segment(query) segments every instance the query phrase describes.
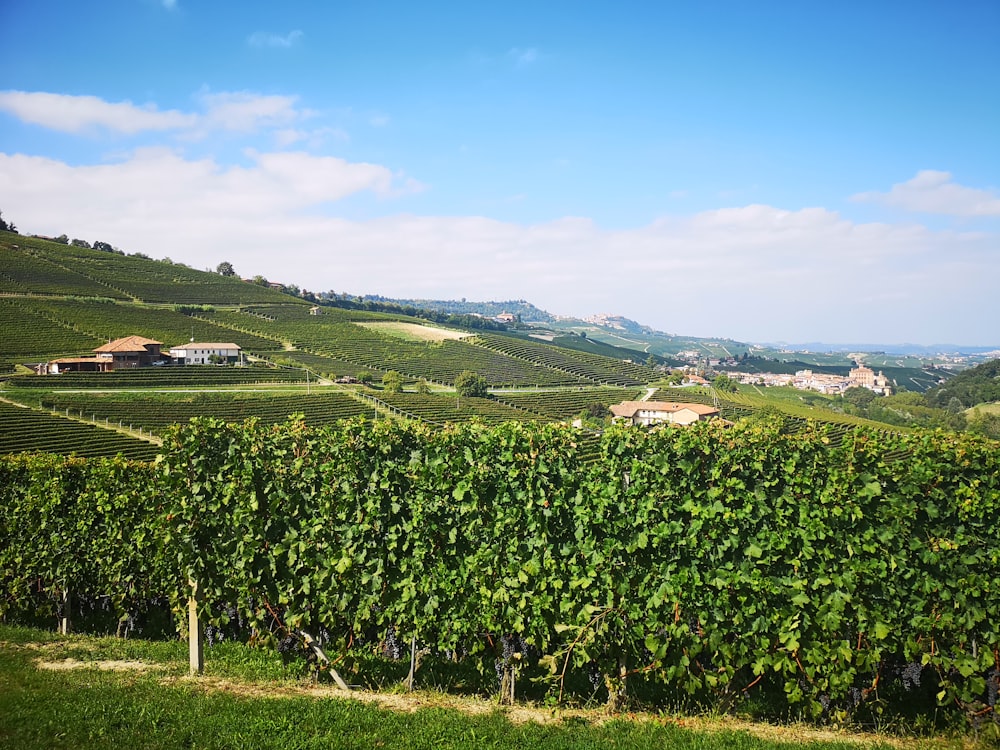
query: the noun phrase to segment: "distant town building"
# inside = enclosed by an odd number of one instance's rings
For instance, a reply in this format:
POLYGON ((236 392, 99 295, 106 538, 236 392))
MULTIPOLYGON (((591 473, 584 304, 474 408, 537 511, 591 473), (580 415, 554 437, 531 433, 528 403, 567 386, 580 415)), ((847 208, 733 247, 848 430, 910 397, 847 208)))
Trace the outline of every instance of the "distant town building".
POLYGON ((850 370, 848 378, 850 386, 862 387, 884 395, 890 394, 892 389, 888 380, 880 370, 877 374, 870 368, 860 363, 858 366, 850 370))

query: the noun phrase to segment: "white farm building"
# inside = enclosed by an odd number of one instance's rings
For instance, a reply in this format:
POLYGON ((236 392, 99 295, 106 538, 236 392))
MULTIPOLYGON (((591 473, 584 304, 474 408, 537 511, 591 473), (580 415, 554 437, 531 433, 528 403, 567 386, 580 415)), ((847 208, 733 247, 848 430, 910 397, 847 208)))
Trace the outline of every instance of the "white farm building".
POLYGON ((212 343, 193 342, 170 348, 169 353, 172 360, 177 364, 191 365, 204 364, 233 364, 240 360, 241 347, 233 343, 212 343))

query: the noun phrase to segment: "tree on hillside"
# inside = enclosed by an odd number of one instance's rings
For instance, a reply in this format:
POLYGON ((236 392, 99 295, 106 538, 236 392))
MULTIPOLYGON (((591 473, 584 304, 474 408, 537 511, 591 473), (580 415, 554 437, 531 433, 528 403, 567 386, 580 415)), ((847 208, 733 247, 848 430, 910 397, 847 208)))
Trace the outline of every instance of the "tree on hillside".
POLYGON ((387 370, 382 378, 383 389, 388 393, 397 393, 402 390, 403 378, 399 372, 394 370, 387 370))
POLYGON ((264 276, 257 274, 252 279, 252 283, 261 286, 268 286, 269 282, 264 276))
POLYGON ((460 396, 471 397, 488 397, 488 383, 486 378, 472 371, 465 370, 456 377, 454 384, 457 392, 460 396))
POLYGON ((717 391, 726 393, 729 392, 735 392, 738 390, 736 382, 731 379, 727 374, 718 374, 712 382, 712 385, 717 391))
POLYGON ((228 277, 233 277, 237 275, 233 266, 229 261, 225 261, 218 264, 216 271, 220 275, 228 277))
POLYGON ((14 233, 17 233, 17 230, 13 222, 9 222, 5 221, 2 217, 2 212, 0 212, 0 231, 6 231, 14 233))
POLYGON ((869 389, 856 386, 854 386, 846 389, 843 393, 843 397, 846 401, 863 410, 867 408, 877 397, 875 393, 869 389))
POLYGON ((75 238, 71 240, 70 245, 77 247, 85 248, 90 249, 92 245, 85 240, 75 238))

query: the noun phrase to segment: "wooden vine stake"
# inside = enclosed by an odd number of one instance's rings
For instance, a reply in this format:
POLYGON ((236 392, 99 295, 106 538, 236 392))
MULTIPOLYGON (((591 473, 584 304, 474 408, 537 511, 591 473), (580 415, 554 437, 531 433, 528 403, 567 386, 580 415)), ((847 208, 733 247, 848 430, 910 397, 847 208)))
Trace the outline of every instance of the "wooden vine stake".
POLYGON ((191 594, 188 601, 189 662, 191 674, 202 675, 204 668, 203 632, 200 624, 198 614, 198 586, 196 581, 190 579, 191 594))
POLYGON ((411 692, 414 690, 414 686, 416 666, 416 643, 415 632, 411 638, 411 651, 410 668, 406 682, 407 690, 411 692))
POLYGON ((68 586, 62 591, 62 615, 59 624, 59 634, 64 635, 68 635, 71 629, 71 605, 70 592, 68 586))

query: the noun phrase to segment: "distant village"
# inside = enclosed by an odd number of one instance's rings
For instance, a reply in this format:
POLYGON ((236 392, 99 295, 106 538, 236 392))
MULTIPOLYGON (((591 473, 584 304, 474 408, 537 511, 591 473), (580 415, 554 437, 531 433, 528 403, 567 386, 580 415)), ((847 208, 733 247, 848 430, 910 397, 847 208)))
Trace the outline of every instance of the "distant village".
POLYGON ((866 388, 880 395, 892 395, 892 382, 881 371, 877 373, 865 365, 860 364, 850 370, 847 376, 819 373, 806 369, 798 371, 794 374, 751 373, 743 372, 727 372, 730 378, 742 384, 772 386, 789 386, 802 390, 811 390, 834 395, 841 394, 849 388, 854 387, 866 388))

